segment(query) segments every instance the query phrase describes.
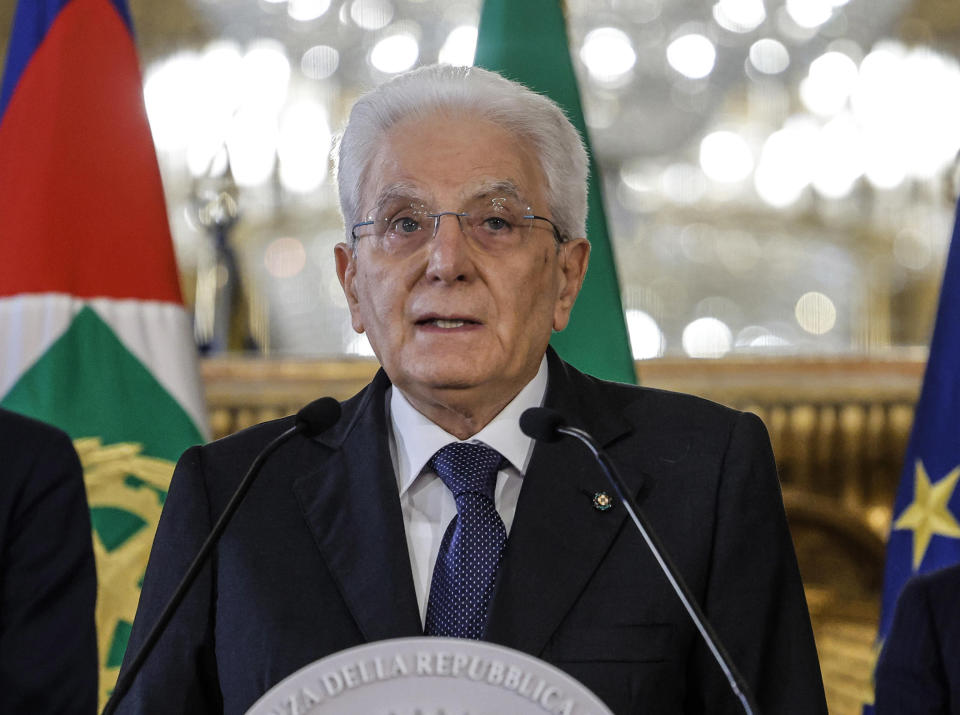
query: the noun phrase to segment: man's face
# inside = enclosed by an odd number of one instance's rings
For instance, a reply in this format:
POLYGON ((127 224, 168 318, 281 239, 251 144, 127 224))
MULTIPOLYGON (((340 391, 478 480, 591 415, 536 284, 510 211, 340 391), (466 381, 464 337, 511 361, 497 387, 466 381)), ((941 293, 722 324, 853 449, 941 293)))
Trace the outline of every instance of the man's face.
MULTIPOLYGON (((359 237, 354 254, 344 243, 336 248, 337 270, 349 304, 354 330, 365 333, 392 382, 424 413, 432 407, 481 408, 495 404, 497 412, 535 375, 553 329, 564 329, 585 271, 589 247, 584 238, 565 243, 558 249, 550 224, 538 220, 525 240, 506 252, 489 253, 463 233, 457 217, 443 216, 436 235, 410 254, 391 254, 375 236, 359 237)), ((534 157, 508 132, 486 121, 436 116, 424 121, 406 121, 394 127, 384 138, 365 181, 361 198, 364 213, 384 204, 385 196, 407 195, 433 212, 458 211, 491 197, 491 187, 512 187, 519 199, 536 214, 550 218, 544 177, 534 157)))

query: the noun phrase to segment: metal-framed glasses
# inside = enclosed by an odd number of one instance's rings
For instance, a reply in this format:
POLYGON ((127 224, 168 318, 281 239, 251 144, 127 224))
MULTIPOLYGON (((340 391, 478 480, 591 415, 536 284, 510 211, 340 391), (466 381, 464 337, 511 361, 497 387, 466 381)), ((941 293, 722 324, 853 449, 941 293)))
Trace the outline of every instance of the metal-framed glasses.
POLYGON ((495 197, 483 196, 470 200, 460 211, 431 211, 421 201, 402 197, 386 201, 364 220, 354 225, 351 232, 352 239, 373 238, 386 253, 397 255, 413 253, 435 237, 443 216, 451 216, 456 218, 464 235, 480 250, 494 254, 505 252, 522 245, 535 230, 551 230, 558 245, 564 240, 557 226, 548 218, 534 214, 530 206, 513 197, 495 197))

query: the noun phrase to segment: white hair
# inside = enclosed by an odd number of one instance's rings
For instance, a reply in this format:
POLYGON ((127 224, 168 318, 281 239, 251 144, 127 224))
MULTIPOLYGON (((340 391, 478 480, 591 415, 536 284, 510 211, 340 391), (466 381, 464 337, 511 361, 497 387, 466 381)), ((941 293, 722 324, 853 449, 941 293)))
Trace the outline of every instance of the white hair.
POLYGON ((476 67, 457 67, 446 65, 430 65, 399 75, 361 97, 354 105, 337 147, 336 170, 341 209, 349 236, 351 225, 362 220, 361 194, 370 164, 386 134, 396 124, 409 119, 423 119, 439 112, 456 116, 484 119, 508 131, 522 143, 531 147, 546 181, 549 210, 564 240, 586 236, 588 158, 580 135, 557 104, 550 99, 496 73, 476 67))

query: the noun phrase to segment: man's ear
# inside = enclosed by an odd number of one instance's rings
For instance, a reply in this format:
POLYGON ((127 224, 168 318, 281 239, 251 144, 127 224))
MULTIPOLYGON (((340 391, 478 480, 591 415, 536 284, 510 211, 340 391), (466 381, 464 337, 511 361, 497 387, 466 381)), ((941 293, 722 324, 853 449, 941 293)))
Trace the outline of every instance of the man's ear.
POLYGON ((585 238, 576 238, 559 245, 561 280, 555 305, 553 327, 554 331, 561 331, 567 326, 572 308, 581 288, 589 262, 590 244, 585 238))
POLYGON ((337 275, 343 290, 351 315, 352 328, 358 333, 363 333, 364 329, 359 308, 360 302, 355 288, 356 266, 356 257, 352 249, 345 243, 341 242, 336 245, 334 249, 337 275))

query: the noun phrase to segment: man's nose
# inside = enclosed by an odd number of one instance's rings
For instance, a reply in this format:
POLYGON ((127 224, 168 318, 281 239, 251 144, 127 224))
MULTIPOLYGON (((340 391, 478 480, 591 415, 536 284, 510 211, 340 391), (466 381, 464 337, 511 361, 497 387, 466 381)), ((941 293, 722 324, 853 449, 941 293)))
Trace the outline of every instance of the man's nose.
POLYGON ((435 222, 433 240, 428 244, 429 256, 426 275, 430 280, 450 283, 468 280, 475 270, 469 245, 469 239, 463 228, 462 218, 464 214, 447 210, 433 215, 435 222), (450 217, 454 220, 442 221, 446 217, 450 217))
POLYGON ((435 238, 439 232, 442 218, 448 216, 454 217, 457 229, 463 232, 463 226, 462 219, 468 215, 462 212, 448 211, 441 212, 428 215, 434 219, 433 233, 432 237, 435 238))

